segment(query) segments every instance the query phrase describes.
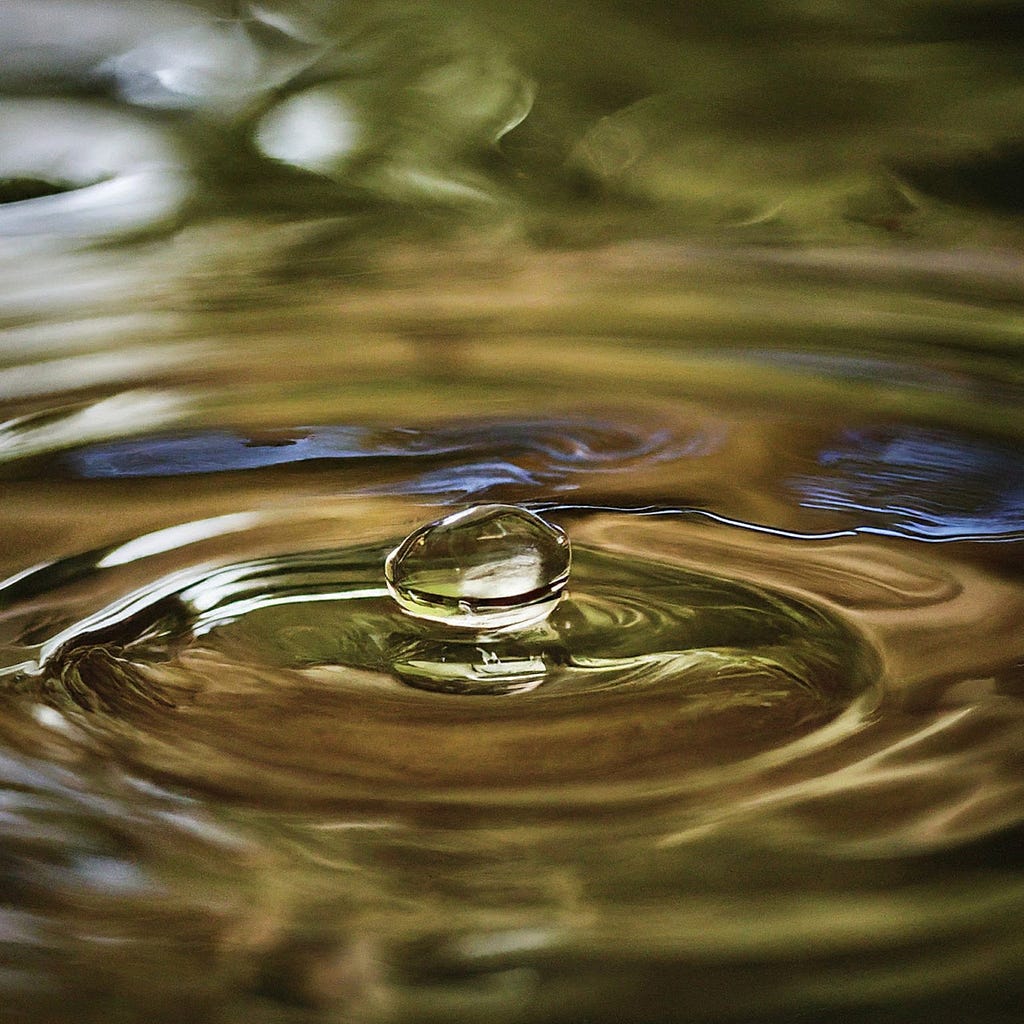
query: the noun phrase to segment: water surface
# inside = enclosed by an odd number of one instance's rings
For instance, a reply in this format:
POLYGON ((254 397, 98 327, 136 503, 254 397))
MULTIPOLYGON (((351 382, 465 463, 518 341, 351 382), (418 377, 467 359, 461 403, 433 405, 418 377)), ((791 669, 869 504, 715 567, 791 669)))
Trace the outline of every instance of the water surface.
POLYGON ((189 6, 8 3, 0 69, 0 403, 0 999, 12 1021, 429 1021, 1016 1021, 1024 993, 1021 858, 1024 728, 1024 451, 1020 231, 1020 24, 1003 6, 959 3, 749 7, 707 15, 615 4, 189 6), (489 502, 524 507, 566 533, 574 554, 562 597, 517 628, 473 631, 407 615, 387 591, 385 557, 423 524, 489 502))

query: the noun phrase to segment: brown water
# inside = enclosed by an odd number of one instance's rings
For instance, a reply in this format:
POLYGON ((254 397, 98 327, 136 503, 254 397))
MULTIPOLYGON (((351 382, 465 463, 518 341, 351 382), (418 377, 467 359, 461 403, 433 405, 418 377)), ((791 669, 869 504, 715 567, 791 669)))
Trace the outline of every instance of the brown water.
POLYGON ((1024 991, 1021 856, 1024 730, 1024 435, 1019 222, 1002 185, 1020 161, 1014 24, 949 3, 814 13, 794 5, 705 24, 657 6, 643 16, 612 4, 472 10, 311 4, 249 13, 99 2, 38 12, 13 4, 1 111, 0 478, 0 1000, 6 1021, 105 1021, 1017 1021, 1024 991), (461 508, 497 502, 528 508, 567 533, 574 551, 567 589, 547 619, 494 634, 407 616, 386 590, 384 557, 417 527, 461 508))

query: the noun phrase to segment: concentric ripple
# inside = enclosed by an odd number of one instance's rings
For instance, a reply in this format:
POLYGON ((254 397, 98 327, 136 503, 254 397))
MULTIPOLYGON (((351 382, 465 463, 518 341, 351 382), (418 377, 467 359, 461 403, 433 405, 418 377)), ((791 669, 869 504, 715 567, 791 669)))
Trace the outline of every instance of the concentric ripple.
POLYGON ((45 638, 35 632, 37 657, 14 669, 13 688, 74 715, 154 776, 251 800, 253 772, 259 774, 261 801, 430 802, 541 806, 557 794, 561 803, 631 799, 706 783, 718 772, 806 743, 845 712, 852 724, 877 700, 877 664, 870 645, 824 609, 736 580, 579 547, 567 594, 546 620, 504 633, 480 633, 406 615, 384 586, 383 565, 392 542, 362 544, 189 569, 162 577, 45 638))

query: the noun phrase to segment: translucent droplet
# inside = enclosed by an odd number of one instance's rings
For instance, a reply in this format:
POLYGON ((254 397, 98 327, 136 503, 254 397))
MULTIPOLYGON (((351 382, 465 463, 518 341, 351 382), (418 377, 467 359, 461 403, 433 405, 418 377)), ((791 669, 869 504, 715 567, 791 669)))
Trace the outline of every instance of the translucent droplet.
POLYGON ((570 573, 570 544, 564 532, 518 506, 490 504, 469 508, 417 529, 389 555, 384 566, 388 590, 404 611, 417 617, 483 631, 500 631, 529 625, 545 618, 557 603, 570 573))

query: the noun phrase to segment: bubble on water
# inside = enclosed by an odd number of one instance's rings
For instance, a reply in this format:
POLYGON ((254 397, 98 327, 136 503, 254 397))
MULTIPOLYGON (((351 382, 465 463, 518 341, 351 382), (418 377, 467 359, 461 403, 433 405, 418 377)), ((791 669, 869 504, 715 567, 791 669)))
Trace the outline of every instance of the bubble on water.
POLYGON ((416 617, 487 632, 510 630, 543 620, 555 606, 568 579, 571 557, 567 534, 528 510, 512 505, 490 504, 471 507, 419 528, 389 554, 384 565, 388 590, 403 610, 416 617))

